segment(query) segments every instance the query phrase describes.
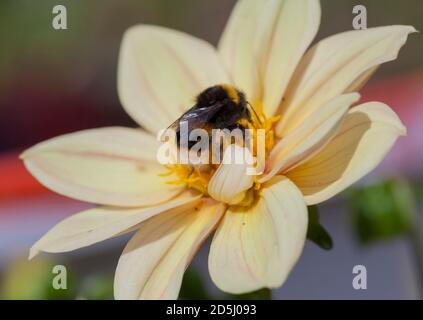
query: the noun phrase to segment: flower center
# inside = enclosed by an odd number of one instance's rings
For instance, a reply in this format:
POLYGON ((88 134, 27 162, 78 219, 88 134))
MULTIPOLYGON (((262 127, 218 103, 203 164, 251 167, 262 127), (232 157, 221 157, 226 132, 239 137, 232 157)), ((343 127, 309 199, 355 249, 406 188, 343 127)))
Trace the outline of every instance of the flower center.
MULTIPOLYGON (((169 180, 166 183, 174 185, 182 185, 188 188, 196 190, 209 197, 208 190, 209 183, 219 166, 219 164, 203 164, 197 165, 183 164, 175 163, 177 164, 165 165, 166 172, 159 175, 169 180)), ((258 148, 259 130, 263 130, 264 134, 265 152, 265 159, 269 155, 275 144, 274 124, 279 120, 280 116, 268 118, 264 114, 261 102, 254 104, 254 114, 251 115, 251 119, 241 119, 236 123, 245 129, 249 129, 251 152, 253 156, 257 156, 258 148)), ((237 205, 247 206, 253 203, 257 193, 261 188, 261 184, 257 182, 257 176, 256 181, 251 189, 247 191, 244 200, 237 205)))

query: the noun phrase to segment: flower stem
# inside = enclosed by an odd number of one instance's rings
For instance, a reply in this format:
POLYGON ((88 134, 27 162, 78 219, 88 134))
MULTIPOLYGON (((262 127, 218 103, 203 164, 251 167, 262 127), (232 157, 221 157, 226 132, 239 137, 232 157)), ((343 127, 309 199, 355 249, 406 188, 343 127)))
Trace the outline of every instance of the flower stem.
POLYGON ((256 300, 272 300, 272 291, 270 289, 266 288, 259 290, 253 293, 253 296, 254 294, 256 300))

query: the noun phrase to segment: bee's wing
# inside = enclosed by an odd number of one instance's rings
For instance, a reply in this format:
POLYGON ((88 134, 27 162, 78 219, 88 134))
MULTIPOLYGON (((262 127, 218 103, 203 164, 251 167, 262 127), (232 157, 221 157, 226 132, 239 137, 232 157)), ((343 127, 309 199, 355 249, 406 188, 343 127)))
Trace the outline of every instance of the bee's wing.
POLYGON ((195 106, 190 109, 186 112, 178 119, 167 129, 178 130, 180 123, 184 122, 188 123, 189 128, 204 128, 209 120, 219 111, 225 106, 221 103, 217 103, 210 106, 205 107, 201 107, 195 106))

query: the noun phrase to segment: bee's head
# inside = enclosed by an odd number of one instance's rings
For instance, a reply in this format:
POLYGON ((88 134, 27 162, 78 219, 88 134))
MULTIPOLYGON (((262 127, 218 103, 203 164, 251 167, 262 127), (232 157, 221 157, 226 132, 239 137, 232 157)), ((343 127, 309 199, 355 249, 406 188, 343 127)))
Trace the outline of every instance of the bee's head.
POLYGON ((197 98, 197 104, 204 106, 211 106, 219 102, 225 103, 230 102, 234 103, 236 105, 245 103, 245 97, 243 93, 232 86, 227 84, 221 84, 209 88, 202 92, 197 98))

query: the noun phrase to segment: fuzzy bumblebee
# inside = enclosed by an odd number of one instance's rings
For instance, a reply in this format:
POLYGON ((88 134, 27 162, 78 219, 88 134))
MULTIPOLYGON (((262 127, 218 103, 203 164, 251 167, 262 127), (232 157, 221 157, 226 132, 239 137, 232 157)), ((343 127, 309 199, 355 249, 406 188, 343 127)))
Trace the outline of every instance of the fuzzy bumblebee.
MULTIPOLYGON (((186 122, 188 125, 188 135, 192 130, 199 129, 203 129, 209 132, 214 129, 226 129, 230 130, 239 129, 243 132, 246 128, 245 123, 253 123, 252 114, 256 115, 255 111, 247 101, 245 97, 244 93, 227 84, 221 84, 209 88, 205 90, 197 96, 195 105, 186 112, 168 128, 174 130, 176 134, 178 146, 180 142, 181 123, 186 122)), ((197 143, 195 141, 188 141, 188 149, 197 143)))

